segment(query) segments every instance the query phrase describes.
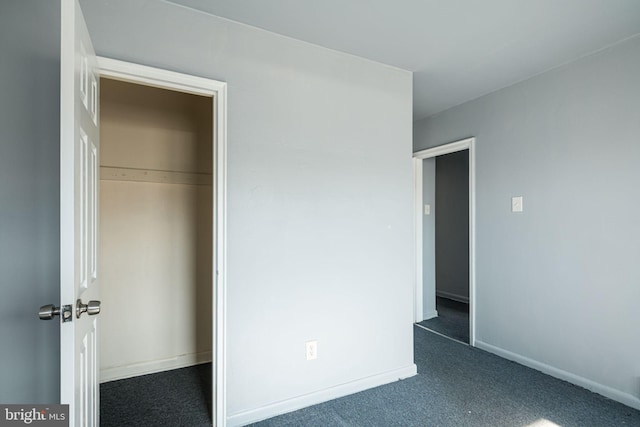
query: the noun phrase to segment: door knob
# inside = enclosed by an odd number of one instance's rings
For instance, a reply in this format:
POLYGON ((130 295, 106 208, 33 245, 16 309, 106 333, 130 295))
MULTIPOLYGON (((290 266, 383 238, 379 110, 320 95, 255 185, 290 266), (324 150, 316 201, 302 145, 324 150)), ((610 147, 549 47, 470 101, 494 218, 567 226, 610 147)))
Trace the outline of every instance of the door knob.
POLYGON ((81 314, 86 312, 89 315, 96 315, 100 313, 100 306, 101 302, 99 301, 92 300, 85 304, 82 303, 81 299, 76 300, 76 318, 80 318, 81 314))
POLYGON ((65 305, 61 307, 57 307, 53 304, 49 304, 40 307, 39 312, 39 318, 42 320, 50 320, 57 316, 62 314, 62 321, 66 322, 70 321, 72 316, 71 309, 71 305, 65 305))

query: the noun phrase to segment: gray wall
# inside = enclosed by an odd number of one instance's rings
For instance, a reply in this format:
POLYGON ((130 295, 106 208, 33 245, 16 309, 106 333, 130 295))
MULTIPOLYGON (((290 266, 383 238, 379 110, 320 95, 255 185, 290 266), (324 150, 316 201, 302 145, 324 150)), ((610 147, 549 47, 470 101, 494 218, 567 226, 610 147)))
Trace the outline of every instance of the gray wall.
POLYGON ((48 322, 40 321, 37 316, 38 306, 59 301, 59 72, 60 7, 57 1, 12 0, 0 2, 0 149, 0 344, 0 403, 59 403, 59 325, 57 321, 48 322))
POLYGON ((436 300, 435 296, 436 284, 436 195, 436 158, 423 159, 423 205, 422 209, 423 217, 423 272, 423 319, 428 319, 436 316, 436 300), (424 205, 430 205, 430 215, 424 215, 424 205))
POLYGON ((505 350, 533 364, 590 387, 640 409, 640 309, 640 270, 637 263, 640 250, 640 203, 638 199, 640 148, 640 37, 526 81, 459 106, 415 124, 414 150, 419 150, 472 136, 477 138, 477 339, 495 351, 505 350), (524 213, 510 213, 511 196, 524 196, 524 213))
POLYGON ((436 157, 435 188, 437 211, 435 226, 435 260, 436 290, 437 295, 463 302, 468 302, 469 292, 469 153, 465 150, 436 157))
POLYGON ((248 415, 247 411, 396 369, 413 366, 412 329, 413 298, 412 279, 412 74, 163 2, 115 0, 81 2, 96 51, 101 55, 217 79, 228 82, 228 409, 229 415, 248 415), (304 341, 318 339, 318 361, 304 361, 304 341))

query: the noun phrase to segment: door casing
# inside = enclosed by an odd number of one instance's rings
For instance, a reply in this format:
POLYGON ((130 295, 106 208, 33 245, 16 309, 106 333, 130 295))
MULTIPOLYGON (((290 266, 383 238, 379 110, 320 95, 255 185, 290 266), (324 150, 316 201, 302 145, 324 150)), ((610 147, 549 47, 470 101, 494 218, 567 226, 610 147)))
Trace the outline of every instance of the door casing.
POLYGON ((224 427, 226 424, 226 361, 225 357, 226 339, 226 181, 226 146, 227 142, 226 125, 226 83, 214 80, 165 70, 98 56, 98 64, 100 76, 123 81, 204 96, 212 98, 213 106, 213 163, 214 167, 212 188, 214 205, 213 214, 213 247, 214 251, 213 262, 213 299, 212 304, 213 332, 212 343, 213 347, 212 410, 213 426, 224 427))
POLYGON ((477 326, 476 317, 476 295, 475 272, 475 219, 476 215, 475 196, 475 138, 472 137, 432 148, 414 152, 413 157, 414 199, 414 252, 415 256, 414 263, 415 268, 414 287, 414 322, 422 322, 423 304, 423 173, 423 160, 437 156, 469 149, 469 317, 470 321, 469 330, 470 345, 475 347, 477 326))

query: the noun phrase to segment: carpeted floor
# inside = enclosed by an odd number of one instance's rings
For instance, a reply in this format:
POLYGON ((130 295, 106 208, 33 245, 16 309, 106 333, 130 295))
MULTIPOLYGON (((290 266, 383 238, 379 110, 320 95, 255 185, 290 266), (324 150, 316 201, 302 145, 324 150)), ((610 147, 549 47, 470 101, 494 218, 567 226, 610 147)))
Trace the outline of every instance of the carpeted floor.
POLYGON ((455 342, 415 326, 415 359, 419 374, 411 378, 317 405, 257 423, 253 427, 428 427, 482 427, 486 426, 533 427, 577 427, 640 426, 640 412, 581 388, 477 349, 455 342))
MULTIPOLYGON (((571 427, 640 426, 640 412, 591 392, 483 351, 447 339, 414 326, 415 360, 419 370, 417 376, 269 419, 252 425, 258 427, 459 427, 508 426, 527 427, 571 427)), ((210 365, 199 366, 101 384, 101 425, 106 427, 115 426, 210 426, 208 403, 210 399, 210 365)))
POLYGON ((436 297, 436 309, 438 313, 438 317, 419 322, 420 325, 467 344, 469 343, 469 305, 467 304, 440 297, 436 297))
POLYGON ((100 425, 104 427, 141 427, 182 426, 186 427, 211 426, 210 406, 211 402, 211 363, 104 383, 100 385, 100 425))

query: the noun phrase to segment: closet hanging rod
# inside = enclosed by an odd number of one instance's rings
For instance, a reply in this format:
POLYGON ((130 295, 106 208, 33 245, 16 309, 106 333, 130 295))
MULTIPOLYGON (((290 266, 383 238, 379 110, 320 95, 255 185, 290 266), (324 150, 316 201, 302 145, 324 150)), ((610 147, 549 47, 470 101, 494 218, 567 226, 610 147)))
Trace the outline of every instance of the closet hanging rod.
POLYGON ((105 166, 100 166, 100 180, 117 181, 125 181, 142 182, 176 184, 201 185, 212 185, 212 174, 208 173, 182 172, 129 168, 105 166))

